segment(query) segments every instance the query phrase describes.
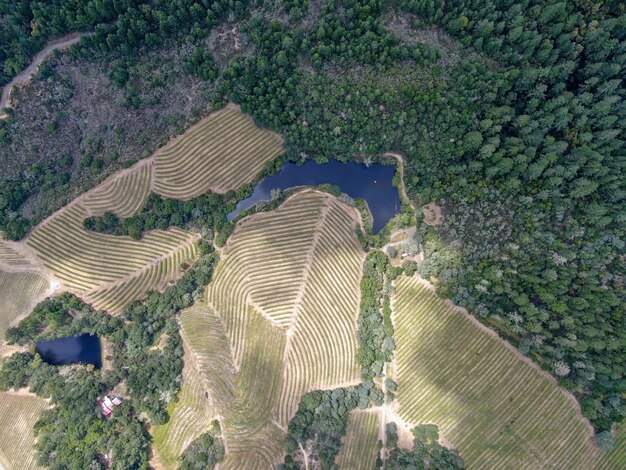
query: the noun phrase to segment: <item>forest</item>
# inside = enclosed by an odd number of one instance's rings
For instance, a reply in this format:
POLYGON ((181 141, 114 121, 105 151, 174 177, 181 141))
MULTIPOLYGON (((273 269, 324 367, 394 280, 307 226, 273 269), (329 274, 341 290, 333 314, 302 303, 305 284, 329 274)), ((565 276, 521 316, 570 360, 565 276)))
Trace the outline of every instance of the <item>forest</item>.
MULTIPOLYGON (((104 62, 128 63, 143 53, 181 40, 197 43, 219 24, 237 25, 253 47, 219 68, 207 52, 194 52, 185 66, 203 80, 215 81, 219 91, 215 104, 233 101, 260 124, 283 134, 290 161, 348 159, 355 154, 380 154, 391 151, 405 155, 405 182, 410 198, 418 206, 437 201, 445 215, 444 225, 427 231, 424 242, 425 260, 417 269, 424 278, 436 277, 440 294, 465 307, 553 375, 580 400, 583 414, 591 421, 604 448, 611 448, 611 426, 626 416, 626 349, 625 294, 626 190, 625 165, 626 91, 623 80, 626 63, 626 13, 623 2, 536 0, 471 1, 413 0, 389 3, 378 0, 348 0, 261 2, 230 1, 78 2, 60 0, 52 4, 26 0, 0 3, 1 82, 7 82, 47 39, 75 30, 95 31, 73 53, 80 57, 95 57, 104 62)), ((68 182, 54 172, 64 164, 60 157, 39 166, 30 178, 0 177, 0 227, 11 239, 20 239, 36 223, 27 204, 43 191, 60 191, 68 182)), ((125 76, 133 71, 130 65, 111 74, 112 86, 125 86, 125 76)), ((14 135, 11 121, 0 123, 0 141, 10 142, 14 135)), ((138 236, 143 229, 138 220, 123 229, 138 236)), ((155 332, 168 322, 157 315, 155 332)), ((108 229, 122 230, 114 219, 108 229)))

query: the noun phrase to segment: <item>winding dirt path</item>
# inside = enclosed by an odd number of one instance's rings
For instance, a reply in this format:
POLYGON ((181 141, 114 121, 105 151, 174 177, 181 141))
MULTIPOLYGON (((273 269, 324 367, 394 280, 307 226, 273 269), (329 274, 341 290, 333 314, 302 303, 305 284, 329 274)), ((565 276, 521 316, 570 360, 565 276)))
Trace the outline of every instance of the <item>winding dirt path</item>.
POLYGON ((8 118, 8 114, 4 113, 2 109, 12 107, 10 100, 11 93, 16 86, 28 82, 37 70, 40 64, 52 53, 56 50, 62 50, 80 41, 82 37, 91 33, 77 32, 51 41, 38 53, 34 57, 30 65, 16 76, 4 87, 0 100, 0 119, 4 119, 8 118))
POLYGON ((395 153, 386 153, 382 155, 385 157, 395 158, 398 162, 398 167, 400 174, 400 184, 399 188, 401 195, 402 199, 412 208, 415 213, 416 211, 416 207, 408 196, 408 194, 406 190, 405 181, 404 169, 405 163, 404 157, 402 155, 395 153))

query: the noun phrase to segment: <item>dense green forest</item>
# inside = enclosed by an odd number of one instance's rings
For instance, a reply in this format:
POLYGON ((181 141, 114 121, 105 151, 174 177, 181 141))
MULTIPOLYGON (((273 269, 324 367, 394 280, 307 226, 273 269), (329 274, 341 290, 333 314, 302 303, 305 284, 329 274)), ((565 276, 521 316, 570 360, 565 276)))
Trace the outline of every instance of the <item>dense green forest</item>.
MULTIPOLYGON (((446 215, 444 225, 427 233, 424 244, 425 262, 418 267, 421 275, 438 279, 439 291, 490 325, 551 373, 579 398, 584 412, 604 440, 612 424, 626 415, 626 331, 624 290, 626 202, 625 153, 626 103, 623 79, 626 66, 626 13, 623 2, 536 0, 469 1, 415 0, 388 3, 381 0, 292 1, 276 2, 214 1, 82 2, 79 9, 63 1, 45 4, 25 0, 17 4, 5 1, 0 6, 4 82, 18 71, 46 37, 89 27, 96 32, 82 43, 76 54, 110 62, 112 86, 126 86, 134 56, 176 41, 199 41, 221 23, 236 24, 252 47, 219 68, 206 51, 194 52, 184 66, 203 79, 214 80, 220 89, 215 102, 234 101, 261 124, 284 134, 290 160, 339 158, 395 151, 406 156, 405 181, 410 197, 418 205, 438 201, 446 215)), ((55 180, 54 171, 63 161, 48 161, 35 179, 3 179, 0 185, 0 225, 11 238, 20 239, 37 220, 28 216, 23 207, 44 188, 51 192, 67 183, 55 180)), ((12 123, 0 124, 0 141, 11 141, 12 123)))

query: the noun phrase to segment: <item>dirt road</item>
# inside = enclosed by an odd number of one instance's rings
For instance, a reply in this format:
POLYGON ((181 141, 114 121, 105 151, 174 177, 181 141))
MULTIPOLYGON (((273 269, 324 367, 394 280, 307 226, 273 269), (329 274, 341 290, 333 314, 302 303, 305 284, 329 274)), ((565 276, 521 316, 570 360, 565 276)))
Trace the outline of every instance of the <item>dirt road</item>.
POLYGON ((15 86, 27 81, 31 79, 34 74, 43 60, 56 50, 64 49, 78 42, 81 38, 90 33, 73 33, 66 36, 50 41, 39 53, 34 56, 32 63, 16 76, 4 87, 0 101, 0 119, 5 119, 8 115, 1 110, 7 107, 11 107, 10 99, 10 95, 15 86))

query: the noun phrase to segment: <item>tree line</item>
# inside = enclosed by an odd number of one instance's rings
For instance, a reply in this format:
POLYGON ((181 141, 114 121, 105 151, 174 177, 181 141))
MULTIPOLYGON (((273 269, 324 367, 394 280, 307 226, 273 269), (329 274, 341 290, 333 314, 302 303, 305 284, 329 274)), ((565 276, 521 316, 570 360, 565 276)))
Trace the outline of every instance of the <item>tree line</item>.
MULTIPOLYGON (((236 102, 259 123, 284 134, 290 159, 349 159, 352 154, 381 154, 392 150, 406 156, 405 183, 410 196, 418 205, 438 200, 446 217, 444 226, 425 235, 426 258, 419 273, 438 278, 441 292, 494 328, 554 376, 580 399, 584 415, 592 421, 605 448, 610 447, 610 427, 626 415, 624 347, 626 343, 624 277, 625 227, 624 130, 626 123, 623 79, 626 53, 626 15, 620 2, 567 2, 555 0, 524 0, 517 2, 406 0, 399 5, 372 0, 324 1, 311 28, 305 13, 315 7, 304 2, 285 2, 287 20, 277 22, 268 15, 250 16, 250 6, 262 8, 262 2, 218 2, 197 4, 181 0, 128 8, 115 23, 99 23, 80 52, 108 57, 131 56, 137 50, 181 37, 200 38, 221 21, 234 21, 254 45, 254 53, 234 58, 216 80, 222 96, 236 102), (409 47, 397 38, 433 28, 451 39, 409 47), (402 34, 392 34, 384 16, 393 13, 403 15, 412 23, 402 34)), ((23 219, 22 181, 15 181, 17 192, 0 197, 1 228, 15 226, 14 237, 22 236, 34 221, 23 219)), ((201 73, 211 73, 211 62, 199 53, 189 61, 201 73)))

